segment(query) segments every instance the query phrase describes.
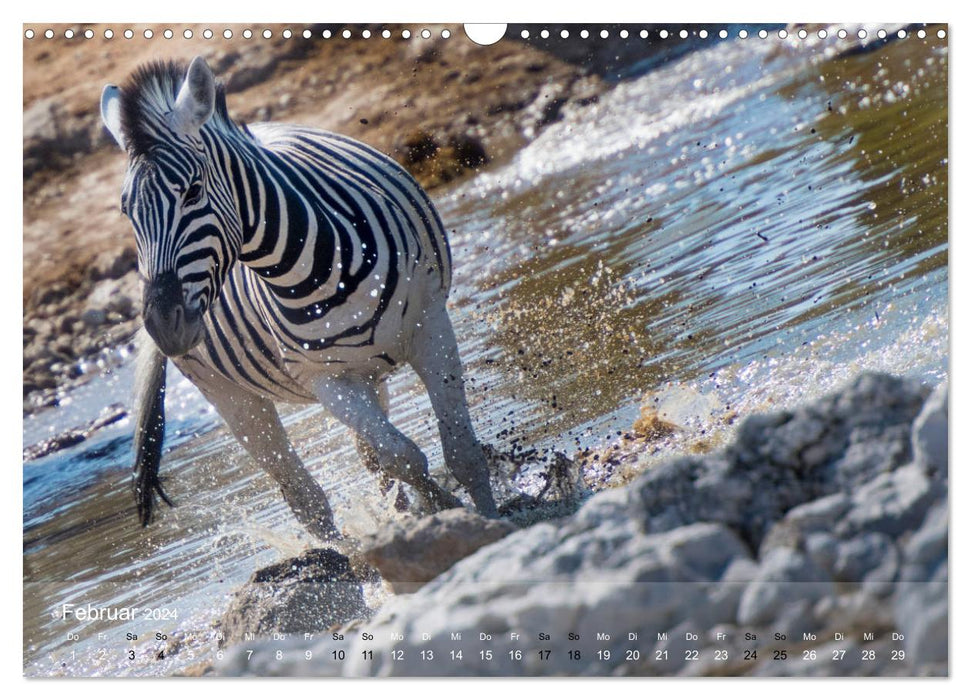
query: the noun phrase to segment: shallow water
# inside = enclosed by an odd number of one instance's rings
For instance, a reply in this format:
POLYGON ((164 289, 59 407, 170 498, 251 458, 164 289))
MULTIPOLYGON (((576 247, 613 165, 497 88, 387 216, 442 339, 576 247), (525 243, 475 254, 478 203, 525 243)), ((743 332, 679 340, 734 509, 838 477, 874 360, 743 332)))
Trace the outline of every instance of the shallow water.
MULTIPOLYGON (((467 369, 473 417, 481 437, 502 450, 521 445, 554 448, 569 453, 608 444, 631 425, 644 402, 689 430, 636 463, 639 467, 697 445, 700 434, 714 447, 731 434, 728 418, 788 406, 837 388, 863 369, 890 371, 934 384, 948 377, 947 52, 911 38, 853 58, 829 58, 802 43, 752 40, 722 43, 620 85, 594 105, 568 111, 514 158, 435 196, 451 236, 456 266, 452 313, 467 369)), ((166 491, 178 502, 146 530, 137 526, 129 486, 131 420, 114 423, 75 447, 24 464, 25 674, 30 675, 163 675, 184 669, 215 652, 212 627, 234 590, 257 567, 296 553, 309 544, 267 478, 251 464, 192 385, 172 371, 167 406, 166 491), (77 624, 51 616, 64 602, 176 610, 177 619, 77 624), (169 641, 154 639, 155 632, 186 637, 180 653, 154 658, 169 641), (116 642, 126 631, 140 635, 135 642, 116 642)), ((346 532, 365 533, 390 516, 369 473, 359 467, 347 433, 315 408, 291 408, 284 421, 304 461, 327 489, 346 532)), ((24 446, 92 420, 105 405, 129 403, 132 370, 126 359, 117 370, 72 392, 61 407, 24 418, 24 446)), ((410 371, 392 379, 392 417, 428 454, 434 470, 441 462, 431 413, 410 371)))

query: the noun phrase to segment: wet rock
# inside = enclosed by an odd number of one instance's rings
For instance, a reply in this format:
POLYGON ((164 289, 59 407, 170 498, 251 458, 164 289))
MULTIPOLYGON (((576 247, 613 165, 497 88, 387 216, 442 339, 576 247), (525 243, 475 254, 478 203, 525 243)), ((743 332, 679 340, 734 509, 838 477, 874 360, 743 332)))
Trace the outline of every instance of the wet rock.
POLYGON ((833 592, 833 586, 826 573, 815 564, 811 558, 795 550, 781 547, 772 550, 761 563, 757 574, 742 596, 738 610, 738 623, 745 626, 755 626, 767 624, 786 615, 800 617, 805 616, 804 603, 811 603, 833 592), (791 611, 793 607, 797 608, 796 612, 791 611))
POLYGON ((910 539, 903 551, 902 581, 894 599, 893 610, 895 623, 903 634, 907 655, 916 663, 941 665, 945 670, 948 659, 948 516, 947 501, 941 501, 930 511, 921 527, 910 539))
POLYGON ((852 582, 860 582, 870 578, 875 580, 892 581, 896 579, 899 557, 892 539, 886 535, 878 532, 866 532, 857 537, 839 544, 833 564, 833 575, 837 581, 852 582))
POLYGON ((26 462, 37 459, 80 443, 88 439, 92 434, 105 427, 121 420, 127 416, 128 412, 119 405, 112 405, 104 408, 96 419, 82 427, 70 430, 31 446, 24 449, 23 454, 23 461, 26 462))
POLYGON ((927 472, 947 478, 948 469, 948 383, 942 383, 929 397, 914 424, 912 439, 914 447, 914 458, 916 463, 928 470, 927 472))
POLYGON ((892 472, 880 474, 864 485, 853 495, 851 508, 834 529, 839 534, 845 536, 857 533, 880 532, 893 536, 916 529, 920 524, 932 502, 943 493, 940 485, 930 479, 918 465, 912 464, 892 472))
POLYGON ((361 581, 351 568, 348 558, 332 549, 316 549, 257 571, 243 587, 237 591, 229 608, 218 624, 222 637, 221 644, 226 646, 243 641, 248 633, 266 639, 274 632, 292 633, 317 632, 349 621, 367 616, 369 612, 364 600, 361 581))
POLYGON ((810 542, 815 542, 816 549, 823 548, 822 540, 817 535, 832 540, 828 533, 834 523, 849 509, 851 501, 845 493, 836 493, 796 507, 789 511, 784 518, 772 526, 760 545, 760 556, 764 556, 774 547, 785 547, 798 548, 805 545, 808 549, 810 542))
POLYGON ((946 500, 940 500, 929 512, 919 530, 911 536, 903 550, 904 562, 900 579, 918 581, 931 579, 940 566, 947 564, 948 552, 948 509, 946 500))
POLYGON ((879 472, 891 472, 911 459, 910 428, 928 392, 917 384, 889 376, 865 373, 844 391, 796 411, 749 417, 741 424, 736 441, 721 454, 704 458, 680 458, 656 467, 635 483, 642 506, 641 517, 645 531, 659 531, 703 519, 722 522, 738 530, 755 549, 774 524, 794 507, 841 491, 849 492, 879 472))
POLYGON ((364 538, 361 543, 362 557, 379 571, 383 579, 398 593, 412 592, 448 569, 458 561, 487 545, 501 539, 517 529, 515 525, 503 520, 489 520, 465 508, 456 508, 431 515, 420 519, 412 517, 391 525, 379 533, 364 538))
POLYGON ((85 325, 90 329, 95 329, 103 325, 107 322, 107 313, 104 309, 96 308, 90 308, 82 312, 81 319, 85 325))

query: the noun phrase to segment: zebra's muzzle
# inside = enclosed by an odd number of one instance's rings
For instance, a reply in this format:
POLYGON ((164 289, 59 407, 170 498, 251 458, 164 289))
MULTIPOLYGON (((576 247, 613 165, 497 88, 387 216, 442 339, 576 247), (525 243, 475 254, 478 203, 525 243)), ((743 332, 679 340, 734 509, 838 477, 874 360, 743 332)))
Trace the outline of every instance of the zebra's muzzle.
POLYGON ((200 342, 203 336, 204 327, 200 310, 186 305, 181 283, 175 272, 166 272, 147 282, 144 291, 143 321, 146 329, 162 353, 169 357, 184 355, 200 342))

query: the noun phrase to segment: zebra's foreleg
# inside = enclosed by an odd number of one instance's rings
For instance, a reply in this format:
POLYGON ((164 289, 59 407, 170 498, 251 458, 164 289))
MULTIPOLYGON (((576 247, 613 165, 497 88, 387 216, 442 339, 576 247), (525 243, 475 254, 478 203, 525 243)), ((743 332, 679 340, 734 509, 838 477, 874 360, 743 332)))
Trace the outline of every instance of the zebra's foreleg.
POLYGON ((437 418, 446 466, 461 484, 467 488, 478 511, 487 517, 497 517, 497 511, 490 485, 488 465, 485 453, 475 434, 470 418, 464 386, 463 370, 453 329, 444 303, 427 311, 415 337, 412 358, 410 362, 424 384, 437 418))
POLYGON ((462 506, 461 502, 435 482, 428 473, 427 459, 415 444, 392 425, 382 409, 374 385, 364 378, 352 375, 338 377, 320 377, 313 381, 313 391, 323 405, 334 417, 352 430, 373 450, 380 468, 389 476, 409 484, 417 490, 426 509, 435 511, 462 506))
POLYGON ((206 398, 212 403, 236 438, 256 463, 278 483, 285 499, 298 521, 312 534, 324 541, 343 539, 335 525, 332 511, 324 491, 304 466, 292 447, 272 402, 225 382, 219 382, 217 386, 199 386, 206 398))
MULTIPOLYGON (((394 504, 395 510, 402 512, 407 511, 409 507, 409 500, 407 495, 393 479, 381 468, 378 454, 366 439, 359 433, 355 433, 355 444, 362 463, 368 470, 377 475, 381 492, 385 495, 398 486, 394 504)), ((386 418, 389 414, 389 399, 386 381, 380 381, 377 388, 379 407, 386 418)))

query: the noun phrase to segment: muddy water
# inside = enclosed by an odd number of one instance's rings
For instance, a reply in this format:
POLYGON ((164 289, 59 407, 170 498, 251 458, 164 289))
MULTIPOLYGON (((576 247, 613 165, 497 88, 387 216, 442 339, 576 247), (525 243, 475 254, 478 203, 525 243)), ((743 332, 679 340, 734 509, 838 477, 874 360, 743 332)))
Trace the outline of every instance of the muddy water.
MULTIPOLYGON (((730 418, 789 405, 835 389, 863 369, 889 371, 936 383, 948 376, 947 61, 945 49, 912 39, 844 59, 801 45, 751 39, 719 44, 617 87, 596 104, 567 112, 513 159, 435 197, 451 235, 456 265, 453 316, 468 370, 473 416, 482 438, 503 450, 525 446, 574 452, 609 445, 647 403, 686 430, 635 461, 635 469, 682 450, 716 446, 731 434, 730 418)), ((265 477, 247 459, 194 388, 173 372, 168 396, 167 491, 178 504, 145 530, 136 525, 129 487, 131 421, 113 423, 75 447, 24 464, 25 673, 29 675, 162 675, 185 669, 215 653, 212 626, 232 592, 257 567, 297 552, 309 544, 265 477), (76 622, 58 618, 62 604, 139 607, 135 622, 76 622)), ((297 449, 330 494, 346 532, 367 532, 390 516, 370 475, 359 468, 347 434, 318 410, 292 407, 283 413, 297 449)), ((128 405, 132 380, 130 363, 123 359, 116 370, 73 392, 59 408, 25 418, 24 446, 92 420, 108 404, 128 405)), ((433 421, 412 374, 402 371, 392 380, 392 418, 440 465, 433 421)))

